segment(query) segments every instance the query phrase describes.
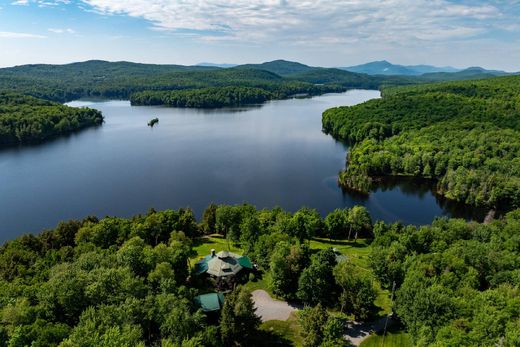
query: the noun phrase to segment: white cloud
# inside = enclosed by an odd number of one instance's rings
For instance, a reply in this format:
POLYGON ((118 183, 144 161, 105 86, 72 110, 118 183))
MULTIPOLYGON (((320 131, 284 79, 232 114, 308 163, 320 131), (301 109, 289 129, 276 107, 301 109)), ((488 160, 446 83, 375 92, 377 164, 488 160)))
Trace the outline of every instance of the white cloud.
POLYGON ((446 0, 258 0, 205 0, 81 0, 96 11, 108 15, 116 15, 120 14, 146 19, 152 23, 153 29, 177 32, 194 32, 207 40, 232 40, 262 42, 276 40, 296 42, 307 42, 320 41, 326 44, 348 43, 360 40, 383 42, 406 42, 406 40, 424 40, 428 41, 458 39, 477 35, 495 27, 497 19, 503 15, 498 7, 488 4, 479 4, 474 2, 470 5, 454 4, 446 0))
POLYGON ((46 36, 34 34, 27 33, 11 32, 0 32, 0 38, 17 39, 26 39, 24 38, 31 39, 42 39, 46 38, 46 36))
POLYGON ((40 7, 48 7, 57 6, 65 4, 70 4, 71 0, 16 0, 11 3, 11 5, 29 5, 30 3, 34 3, 38 5, 40 7))
POLYGON ((53 33, 60 34, 68 33, 69 34, 74 34, 75 32, 76 31, 70 28, 60 29, 62 28, 49 28, 48 31, 53 33))

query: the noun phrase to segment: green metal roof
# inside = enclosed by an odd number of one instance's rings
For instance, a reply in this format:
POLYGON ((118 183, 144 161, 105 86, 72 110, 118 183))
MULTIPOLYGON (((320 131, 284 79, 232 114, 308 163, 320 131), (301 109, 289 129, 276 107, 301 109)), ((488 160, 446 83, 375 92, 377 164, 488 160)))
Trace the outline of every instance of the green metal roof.
POLYGON ((208 269, 208 261, 212 259, 212 255, 208 255, 196 263, 194 267, 194 270, 197 275, 199 275, 207 271, 208 269))
POLYGON ((247 256, 243 256, 238 259, 239 264, 242 266, 242 267, 250 269, 253 269, 253 266, 250 260, 247 256))
POLYGON ((244 268, 252 270, 253 266, 250 260, 247 256, 242 256, 226 251, 221 251, 214 256, 210 255, 203 258, 195 264, 194 269, 195 274, 198 275, 205 273, 218 277, 224 277, 237 274, 239 272, 244 268))
POLYGON ((210 312, 217 311, 221 309, 224 303, 224 295, 221 293, 210 293, 206 294, 200 295, 194 298, 195 304, 199 307, 205 312, 210 312))

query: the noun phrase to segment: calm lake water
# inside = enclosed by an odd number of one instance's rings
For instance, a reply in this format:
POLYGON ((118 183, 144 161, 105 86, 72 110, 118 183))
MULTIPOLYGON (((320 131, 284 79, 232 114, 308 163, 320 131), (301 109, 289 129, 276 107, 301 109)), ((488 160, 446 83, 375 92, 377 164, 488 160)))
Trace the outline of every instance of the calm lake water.
POLYGON ((446 215, 465 216, 469 212, 445 205, 433 195, 428 185, 411 182, 389 183, 366 198, 343 193, 336 183, 338 172, 344 167, 347 148, 321 132, 321 114, 327 108, 340 105, 353 105, 380 96, 378 91, 355 90, 340 94, 334 94, 308 99, 273 101, 259 107, 213 110, 180 109, 159 107, 131 107, 128 101, 75 101, 69 105, 91 107, 102 111, 105 117, 104 125, 36 146, 0 150, 0 242, 13 238, 25 232, 36 232, 53 227, 61 220, 80 219, 91 214, 101 217, 108 215, 127 216, 145 212, 150 208, 161 209, 191 207, 199 217, 210 202, 232 204, 248 202, 260 208, 270 208, 278 205, 292 211, 304 206, 314 207, 324 214, 336 208, 362 204, 368 208, 374 219, 419 224, 430 223, 435 216, 446 215), (161 122, 154 128, 147 127, 147 122, 157 116, 161 122))

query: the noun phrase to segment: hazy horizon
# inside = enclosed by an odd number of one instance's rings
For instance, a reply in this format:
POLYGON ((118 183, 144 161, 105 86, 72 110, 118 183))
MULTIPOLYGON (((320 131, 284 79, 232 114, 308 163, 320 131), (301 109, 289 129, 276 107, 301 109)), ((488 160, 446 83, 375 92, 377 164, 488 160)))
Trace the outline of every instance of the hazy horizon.
POLYGON ((193 65, 203 62, 226 64, 258 63, 280 59, 300 62, 308 65, 328 67, 349 66, 380 60, 387 60, 395 64, 406 65, 422 64, 462 68, 473 66, 510 71, 520 71, 520 3, 515 0, 499 1, 433 0, 379 0, 368 2, 357 0, 325 0, 313 2, 284 0, 236 1, 231 3, 221 0, 198 1, 156 0, 6 0, 0 2, 0 67, 42 63, 61 64, 89 60, 130 61, 144 63, 193 65))
MULTIPOLYGON (((191 64, 182 64, 174 62, 168 63, 145 62, 141 61, 121 60, 110 60, 93 58, 91 59, 52 63, 46 63, 38 62, 5 66, 0 66, 0 68, 7 68, 19 66, 44 64, 57 65, 64 65, 76 63, 81 63, 89 61, 106 61, 115 63, 118 62, 125 62, 141 64, 171 65, 192 66, 204 66, 208 64, 207 66, 230 65, 237 66, 245 64, 261 64, 278 60, 282 60, 299 63, 315 67, 338 68, 342 68, 376 62, 385 60, 394 65, 411 66, 416 66, 427 65, 442 68, 453 68, 461 70, 477 66, 471 65, 473 66, 458 66, 420 63, 408 64, 402 64, 384 59, 363 62, 358 64, 346 65, 338 66, 340 65, 332 66, 320 65, 306 64, 301 61, 292 61, 288 59, 279 58, 265 61, 250 61, 237 63, 208 61, 202 61, 191 64)), ((479 67, 489 70, 494 70, 495 68, 484 66, 478 66, 479 67)), ((520 71, 511 71, 503 70, 511 73, 520 72, 520 71)), ((495 70, 502 70, 498 68, 495 70)))

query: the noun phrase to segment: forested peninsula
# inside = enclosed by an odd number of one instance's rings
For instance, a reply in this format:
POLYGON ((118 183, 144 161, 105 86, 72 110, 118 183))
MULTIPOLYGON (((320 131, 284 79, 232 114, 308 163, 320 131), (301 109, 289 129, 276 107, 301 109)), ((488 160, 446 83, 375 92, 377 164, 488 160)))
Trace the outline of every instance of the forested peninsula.
POLYGON ((271 91, 259 88, 245 87, 214 87, 189 90, 167 91, 147 91, 135 93, 131 95, 130 100, 132 105, 163 105, 172 107, 191 108, 212 108, 259 104, 271 100, 278 100, 300 95, 305 96, 319 95, 328 92, 342 92, 346 90, 342 87, 333 85, 325 86, 314 86, 302 83, 290 83, 278 87, 272 88, 271 91))
POLYGON ((471 205, 510 210, 520 207, 520 77, 512 76, 484 80, 451 82, 383 89, 383 98, 350 107, 340 107, 327 110, 323 115, 323 129, 338 139, 352 144, 347 159, 347 169, 341 173, 339 181, 342 187, 368 193, 380 177, 391 176, 407 176, 429 178, 436 181, 437 192, 447 198, 471 205))
POLYGON ((0 92, 0 148, 8 146, 41 142, 57 136, 68 134, 85 128, 102 124, 103 118, 101 112, 92 109, 84 108, 75 108, 66 106, 53 102, 19 94, 0 92))
POLYGON ((343 334, 348 331, 347 322, 380 319, 394 310, 399 319, 392 323, 409 342, 399 346, 458 346, 493 345, 516 346, 520 341, 520 271, 518 267, 520 260, 520 209, 488 224, 482 224, 455 219, 436 219, 431 226, 418 227, 373 222, 364 207, 337 209, 323 218, 314 210, 303 208, 292 214, 281 209, 259 210, 250 205, 210 205, 199 222, 189 209, 154 211, 128 219, 111 217, 62 222, 54 230, 46 230, 38 235, 23 235, 0 246, 0 346, 161 346, 165 347, 182 346, 348 346, 343 334), (224 292, 221 310, 204 314, 196 298, 216 290, 210 277, 200 276, 194 263, 210 255, 211 249, 232 251, 246 257, 257 265, 248 276, 237 277, 236 289, 224 292), (266 290, 273 296, 306 306, 287 321, 261 322, 254 307, 251 291, 256 289, 266 290), (392 308, 390 290, 393 286, 396 298, 392 308))

